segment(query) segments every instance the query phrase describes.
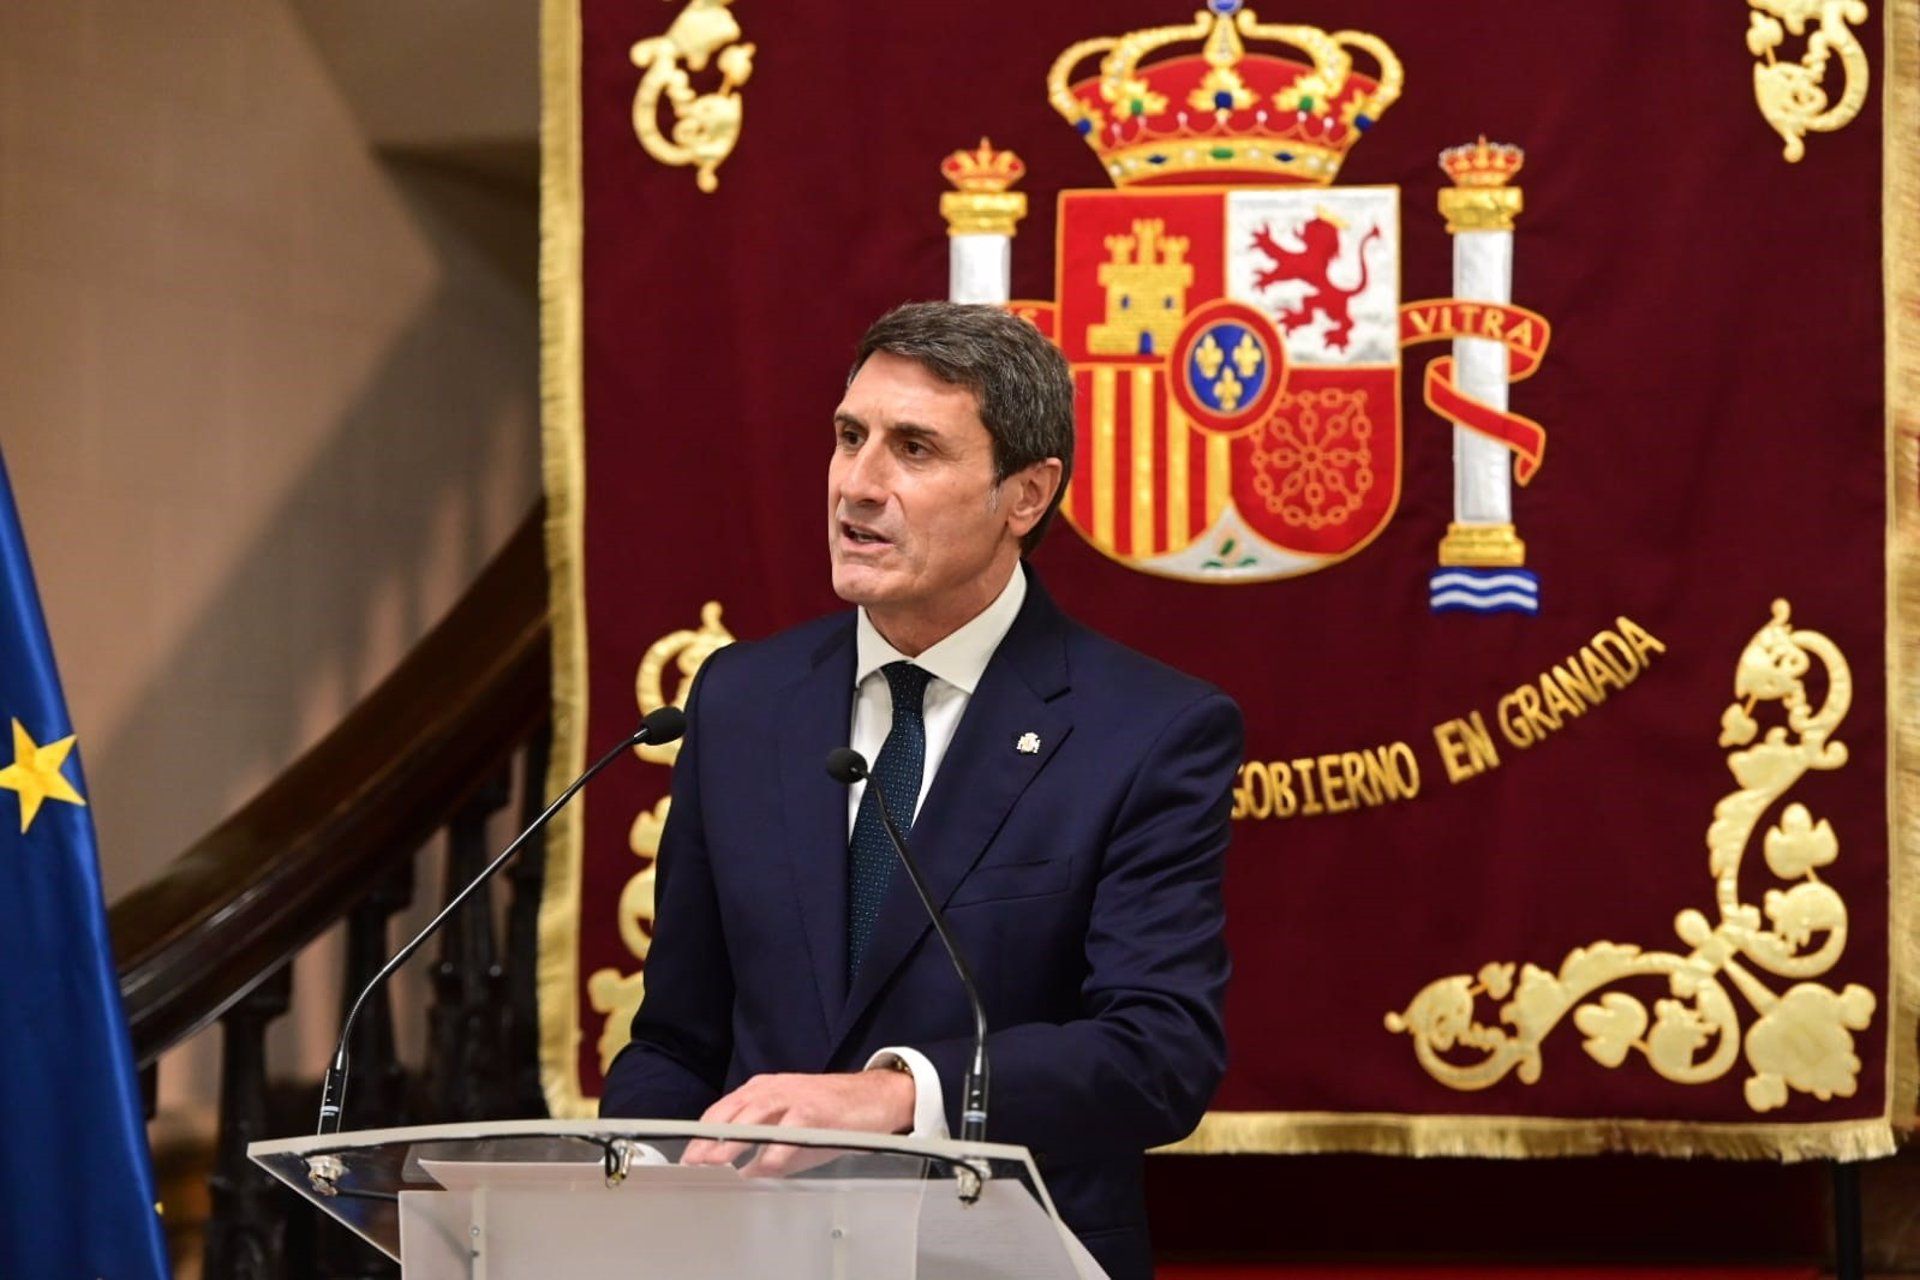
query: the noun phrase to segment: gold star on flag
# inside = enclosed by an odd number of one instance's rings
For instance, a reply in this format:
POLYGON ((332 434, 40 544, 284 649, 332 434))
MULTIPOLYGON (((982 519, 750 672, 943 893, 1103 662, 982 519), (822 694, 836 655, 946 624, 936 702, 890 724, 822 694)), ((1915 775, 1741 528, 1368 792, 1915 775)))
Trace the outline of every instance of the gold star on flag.
POLYGON ((0 769, 0 789, 14 790, 21 798, 21 833, 27 832, 43 801, 51 799, 82 806, 86 803, 60 771, 75 742, 74 734, 43 746, 36 745, 29 733, 17 718, 12 721, 15 763, 0 769))

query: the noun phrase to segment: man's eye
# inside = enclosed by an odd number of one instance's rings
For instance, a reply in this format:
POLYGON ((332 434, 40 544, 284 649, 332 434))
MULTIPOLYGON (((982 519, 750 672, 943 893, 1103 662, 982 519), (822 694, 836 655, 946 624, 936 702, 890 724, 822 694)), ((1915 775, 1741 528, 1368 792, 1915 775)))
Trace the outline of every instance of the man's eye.
POLYGON ((837 431, 837 439, 840 444, 847 447, 857 447, 861 442, 861 436, 857 431, 851 428, 842 428, 837 431))

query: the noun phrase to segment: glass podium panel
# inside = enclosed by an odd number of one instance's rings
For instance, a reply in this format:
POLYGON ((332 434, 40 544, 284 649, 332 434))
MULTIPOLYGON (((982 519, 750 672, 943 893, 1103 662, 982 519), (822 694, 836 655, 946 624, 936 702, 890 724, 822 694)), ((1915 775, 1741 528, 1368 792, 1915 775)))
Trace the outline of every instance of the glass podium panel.
POLYGON ((256 1143, 248 1150, 254 1160, 329 1215, 402 1263, 409 1280, 587 1276, 734 1276, 765 1271, 797 1280, 927 1276, 945 1280, 1087 1276, 1085 1254, 1060 1225, 1024 1148, 827 1131, 609 1120, 605 1121, 523 1121, 371 1131, 256 1143), (687 1145, 701 1139, 733 1143, 727 1164, 682 1164, 687 1145))

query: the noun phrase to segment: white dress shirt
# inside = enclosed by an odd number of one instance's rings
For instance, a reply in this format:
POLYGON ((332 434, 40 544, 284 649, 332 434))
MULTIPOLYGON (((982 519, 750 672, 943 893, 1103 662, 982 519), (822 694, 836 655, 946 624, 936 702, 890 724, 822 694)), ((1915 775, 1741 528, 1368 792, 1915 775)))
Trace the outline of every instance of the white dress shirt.
MULTIPOLYGON (((926 796, 967 705, 992 656, 1018 614, 1026 594, 1025 572, 1017 564, 1008 582, 994 601, 967 623, 910 660, 886 641, 862 608, 856 622, 856 683, 851 714, 849 744, 868 761, 875 761, 892 725, 891 690, 881 668, 894 661, 910 661, 930 674, 923 702, 925 749, 920 790, 914 808, 915 815, 926 796)), ((903 1065, 911 1072, 916 1087, 913 1136, 948 1137, 942 1085, 929 1059, 913 1048, 895 1046, 880 1050, 868 1061, 868 1067, 903 1065)), ((865 783, 849 787, 848 827, 850 839, 865 783)))

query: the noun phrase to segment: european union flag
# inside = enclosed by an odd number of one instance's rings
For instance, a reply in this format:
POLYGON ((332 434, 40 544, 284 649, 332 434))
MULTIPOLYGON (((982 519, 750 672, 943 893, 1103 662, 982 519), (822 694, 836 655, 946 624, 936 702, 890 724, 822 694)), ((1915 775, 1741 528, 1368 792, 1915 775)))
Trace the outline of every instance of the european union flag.
POLYGON ((0 461, 0 1278, 82 1277, 86 1280, 161 1280, 169 1272, 156 1208, 141 1103, 110 950, 86 788, 4 463, 0 461))

